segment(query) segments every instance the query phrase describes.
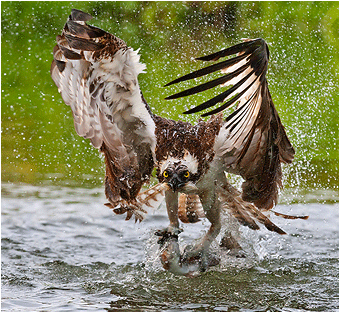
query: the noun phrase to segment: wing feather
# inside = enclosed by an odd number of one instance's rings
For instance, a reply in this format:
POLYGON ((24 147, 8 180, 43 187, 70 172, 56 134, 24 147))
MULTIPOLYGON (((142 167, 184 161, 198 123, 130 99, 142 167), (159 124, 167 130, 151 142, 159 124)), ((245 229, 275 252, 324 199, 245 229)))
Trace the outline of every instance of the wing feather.
POLYGON ((190 80, 191 79, 200 77, 217 71, 233 65, 239 62, 244 60, 247 56, 247 54, 243 54, 234 58, 221 62, 209 66, 193 72, 176 79, 165 85, 165 87, 184 81, 190 80))
POLYGON ((177 93, 166 99, 174 99, 195 94, 220 85, 224 90, 216 96, 183 113, 191 114, 210 108, 220 103, 220 105, 210 111, 203 114, 205 116, 217 113, 235 104, 237 108, 226 119, 224 124, 215 140, 214 148, 215 152, 215 160, 219 160, 222 169, 242 176, 246 180, 243 184, 243 199, 253 203, 259 208, 265 210, 271 209, 277 201, 278 189, 281 185, 281 162, 290 163, 293 159, 295 152, 287 136, 273 103, 268 87, 266 76, 269 58, 269 50, 265 41, 261 38, 253 40, 246 40, 242 43, 198 59, 204 61, 215 61, 223 57, 237 54, 237 56, 186 75, 175 80, 167 85, 203 76, 220 70, 225 75, 213 80, 177 93))
POLYGON ((135 212, 137 216, 140 205, 136 204, 136 198, 144 182, 148 180, 154 165, 155 145, 156 147, 155 126, 151 111, 144 99, 140 90, 137 77, 146 68, 139 61, 138 51, 128 48, 125 42, 111 34, 99 28, 86 24, 92 17, 88 14, 78 10, 72 10, 71 14, 65 25, 61 35, 57 36, 57 44, 54 48, 53 53, 54 59, 51 65, 51 75, 65 103, 70 106, 73 114, 75 129, 78 135, 89 139, 94 147, 99 149, 104 153, 106 164, 106 175, 105 186, 106 194, 112 206, 122 205, 124 209, 119 210, 128 213, 128 220, 131 216, 131 212, 135 212))
POLYGON ((241 225, 246 226, 254 230, 258 230, 260 228, 256 222, 263 224, 268 230, 276 232, 280 234, 286 234, 282 229, 277 226, 266 216, 257 208, 252 204, 243 200, 239 191, 232 186, 225 180, 218 189, 219 196, 223 201, 223 208, 236 218, 241 225))
POLYGON ((238 68, 235 72, 229 73, 228 74, 221 77, 208 82, 189 89, 183 91, 168 97, 165 99, 175 99, 186 96, 191 95, 210 89, 219 85, 225 84, 227 82, 231 80, 245 70, 249 65, 249 64, 245 63, 242 67, 238 68))

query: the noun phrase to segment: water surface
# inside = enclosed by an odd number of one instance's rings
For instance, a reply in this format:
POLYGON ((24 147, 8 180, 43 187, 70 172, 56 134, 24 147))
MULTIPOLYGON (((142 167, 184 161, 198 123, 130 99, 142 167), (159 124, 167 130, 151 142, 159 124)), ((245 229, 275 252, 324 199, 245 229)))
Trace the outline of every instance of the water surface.
MULTIPOLYGON (((339 309, 338 284, 339 265, 338 260, 338 204, 332 201, 321 204, 314 201, 278 205, 277 211, 294 214, 310 214, 309 220, 285 220, 275 216, 271 219, 289 234, 282 236, 264 230, 257 232, 240 227, 240 241, 248 257, 238 260, 215 247, 217 253, 222 253, 223 259, 220 266, 213 268, 200 276, 192 279, 176 276, 163 270, 158 259, 156 238, 153 234, 156 229, 166 226, 168 222, 163 201, 158 204, 159 208, 150 211, 142 223, 136 224, 132 221, 125 222, 123 216, 116 216, 106 207, 102 188, 94 189, 8 184, 4 183, 2 189, 2 311, 95 311, 99 310, 118 311, 275 311, 335 311, 339 309)), ((181 247, 200 237, 210 224, 206 221, 192 225, 185 225, 181 240, 181 247)), ((331 199, 336 194, 327 193, 331 199)))

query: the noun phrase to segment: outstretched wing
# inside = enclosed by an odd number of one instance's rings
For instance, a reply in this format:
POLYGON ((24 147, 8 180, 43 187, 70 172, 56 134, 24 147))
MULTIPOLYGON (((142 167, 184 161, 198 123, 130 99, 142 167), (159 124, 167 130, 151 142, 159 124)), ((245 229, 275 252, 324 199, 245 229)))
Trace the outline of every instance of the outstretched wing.
POLYGON ((85 23, 93 17, 88 14, 78 10, 72 10, 61 35, 57 37, 57 43, 53 52, 54 59, 51 66, 51 75, 65 103, 71 107, 74 119, 75 131, 81 136, 89 139, 94 147, 99 149, 104 153, 106 164, 106 174, 105 187, 106 195, 112 207, 119 205, 124 206, 123 211, 129 209, 131 204, 136 205, 136 197, 145 181, 147 181, 154 166, 154 155, 156 142, 155 133, 155 125, 150 110, 141 93, 137 77, 146 67, 139 62, 139 55, 123 41, 101 29, 85 23))
POLYGON ((237 103, 237 106, 233 113, 228 116, 214 143, 215 157, 224 170, 241 175, 246 180, 243 184, 243 199, 253 203, 259 208, 268 210, 277 202, 278 189, 281 185, 281 162, 290 163, 293 159, 295 152, 287 136, 273 103, 266 78, 269 56, 268 46, 263 39, 249 40, 221 51, 197 59, 204 61, 214 61, 230 55, 238 54, 234 57, 209 66, 179 78, 166 85, 169 85, 200 77, 220 70, 224 75, 218 78, 183 91, 169 97, 166 99, 173 99, 195 94, 217 86, 232 86, 213 98, 187 111, 188 114, 198 112, 216 105, 222 103, 216 108, 202 115, 204 116, 217 113, 237 103))

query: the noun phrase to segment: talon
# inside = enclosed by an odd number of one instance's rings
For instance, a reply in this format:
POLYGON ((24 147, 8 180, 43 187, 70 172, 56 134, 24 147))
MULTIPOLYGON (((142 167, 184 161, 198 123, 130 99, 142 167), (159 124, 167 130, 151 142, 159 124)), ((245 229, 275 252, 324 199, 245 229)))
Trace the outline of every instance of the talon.
POLYGON ((162 247, 169 239, 173 239, 178 240, 178 235, 174 235, 170 233, 166 232, 163 233, 159 232, 154 233, 158 236, 162 236, 158 239, 157 244, 160 244, 162 247))
POLYGON ((154 234, 157 236, 163 236, 167 234, 170 236, 178 236, 182 231, 183 233, 183 229, 177 228, 170 226, 169 226, 166 228, 161 230, 157 230, 154 234))
POLYGON ((187 263, 193 263, 201 258, 201 251, 194 249, 195 248, 191 245, 189 245, 184 248, 184 250, 181 260, 182 258, 182 262, 187 263))
POLYGON ((245 258, 247 257, 244 251, 242 250, 244 249, 231 249, 233 250, 229 250, 228 253, 231 256, 238 258, 245 258))
POLYGON ((182 264, 186 264, 187 265, 192 264, 196 264, 199 266, 199 270, 200 272, 204 272, 210 267, 218 265, 220 262, 220 258, 213 254, 205 251, 204 250, 195 248, 189 245, 184 249, 184 251, 183 255, 181 259, 182 264))
POLYGON ((181 259, 181 262, 184 264, 197 264, 199 265, 199 269, 201 272, 206 270, 202 268, 204 268, 205 267, 204 263, 204 254, 202 250, 196 249, 193 246, 189 245, 186 247, 185 247, 183 255, 181 259), (203 264, 202 262, 203 260, 203 264))
POLYGON ((240 245, 231 234, 232 233, 226 232, 220 243, 220 247, 223 249, 228 250, 229 255, 234 256, 237 258, 246 258, 246 255, 240 245))
POLYGON ((240 251, 236 254, 236 258, 246 258, 246 254, 242 251, 240 251))
POLYGON ((155 235, 160 237, 157 242, 159 244, 162 246, 163 246, 165 242, 172 238, 176 240, 178 240, 178 236, 183 230, 178 228, 170 227, 170 226, 162 230, 158 230, 154 233, 155 235))

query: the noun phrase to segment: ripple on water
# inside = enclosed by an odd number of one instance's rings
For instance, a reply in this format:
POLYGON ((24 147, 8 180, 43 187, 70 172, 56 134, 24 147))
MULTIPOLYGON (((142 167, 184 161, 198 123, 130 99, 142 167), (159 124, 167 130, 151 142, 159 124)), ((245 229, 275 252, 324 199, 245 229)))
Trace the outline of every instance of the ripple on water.
MULTIPOLYGON (((288 232, 285 237, 261 229, 258 233, 243 227, 239 230, 231 229, 239 236, 247 257, 238 259, 226 254, 215 243, 214 250, 223 256, 221 264, 198 277, 191 279, 175 276, 163 270, 159 262, 157 240, 153 234, 155 230, 166 225, 167 219, 164 207, 151 213, 141 225, 123 221, 122 216, 115 216, 103 204, 105 200, 103 195, 99 196, 96 191, 55 187, 28 187, 26 196, 17 197, 18 193, 25 193, 26 187, 8 188, 14 193, 7 192, 2 198, 2 311, 77 311, 81 310, 136 311, 290 311, 337 311, 339 306, 338 291, 338 204, 303 203, 278 206, 277 211, 294 214, 310 214, 309 220, 284 220, 274 216, 272 220, 288 232)), ((205 221, 194 225, 185 225, 180 244, 183 246, 201 236, 209 224, 205 221)))

